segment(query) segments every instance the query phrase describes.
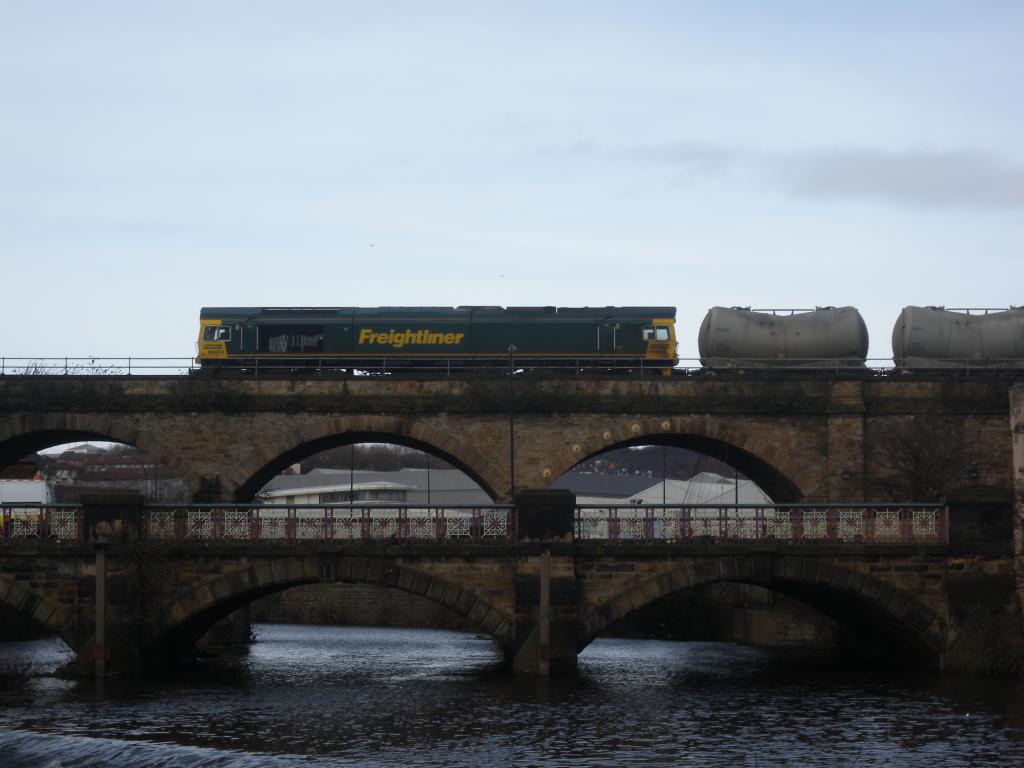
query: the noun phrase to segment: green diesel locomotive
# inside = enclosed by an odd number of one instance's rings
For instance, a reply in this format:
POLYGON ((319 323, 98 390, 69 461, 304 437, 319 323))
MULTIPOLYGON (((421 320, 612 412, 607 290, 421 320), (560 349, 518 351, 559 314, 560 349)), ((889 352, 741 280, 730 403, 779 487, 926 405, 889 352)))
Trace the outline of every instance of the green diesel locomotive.
POLYGON ((564 366, 570 359, 617 367, 638 366, 669 369, 676 365, 675 307, 602 307, 598 308, 462 306, 458 307, 208 308, 201 309, 197 361, 203 368, 214 366, 250 367, 315 365, 351 369, 377 367, 387 361, 498 364, 512 357, 517 367, 564 366))

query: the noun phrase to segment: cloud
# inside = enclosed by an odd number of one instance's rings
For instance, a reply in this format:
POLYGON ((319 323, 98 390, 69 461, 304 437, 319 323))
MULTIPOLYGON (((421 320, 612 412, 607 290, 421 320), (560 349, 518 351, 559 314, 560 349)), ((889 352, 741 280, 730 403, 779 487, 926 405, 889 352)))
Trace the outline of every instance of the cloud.
POLYGON ((967 150, 936 151, 912 149, 902 151, 859 147, 841 148, 825 151, 798 149, 785 152, 764 152, 695 139, 676 142, 644 144, 604 144, 586 141, 540 149, 539 156, 576 161, 613 163, 661 168, 673 174, 672 186, 699 178, 725 177, 757 184, 757 180, 779 186, 789 195, 806 201, 866 201, 919 209, 1024 210, 1024 167, 992 153, 967 150))
POLYGON ((561 157, 573 159, 612 161, 653 166, 661 166, 676 172, 703 173, 713 174, 724 171, 735 159, 736 151, 713 142, 690 141, 656 144, 606 145, 593 142, 578 142, 569 145, 543 148, 538 154, 549 157, 561 157))
POLYGON ((624 146, 611 148, 611 154, 622 159, 670 167, 677 171, 713 173, 724 171, 733 161, 736 153, 731 149, 712 143, 692 141, 671 144, 636 146, 624 146))
POLYGON ((939 209, 962 208, 991 209, 1024 209, 1024 166, 1012 164, 997 156, 983 152, 960 151, 943 152, 919 150, 895 151, 858 148, 816 152, 803 152, 773 157, 768 163, 793 196, 821 200, 871 200, 921 208, 939 209))

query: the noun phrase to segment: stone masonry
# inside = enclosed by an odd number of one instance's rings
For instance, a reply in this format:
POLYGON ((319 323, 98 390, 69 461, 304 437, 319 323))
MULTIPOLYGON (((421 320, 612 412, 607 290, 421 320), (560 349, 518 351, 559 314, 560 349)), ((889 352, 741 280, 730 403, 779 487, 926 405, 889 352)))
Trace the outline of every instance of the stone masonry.
MULTIPOLYGON (((706 376, 610 380, 517 376, 510 396, 507 379, 423 380, 390 378, 248 379, 193 377, 0 377, 0 467, 40 448, 76 439, 106 439, 133 444, 156 456, 188 484, 196 501, 246 501, 281 468, 330 446, 366 441, 397 442, 431 451, 463 469, 499 501, 513 498, 509 460, 509 424, 515 441, 515 496, 542 490, 578 462, 617 446, 652 443, 685 446, 715 455, 742 470, 778 501, 851 502, 884 498, 893 481, 892 448, 926 434, 930 444, 955 450, 942 470, 951 537, 946 547, 689 546, 616 547, 572 542, 566 500, 542 493, 532 505, 542 511, 509 547, 282 545, 236 547, 185 543, 160 548, 130 536, 100 548, 108 559, 108 660, 113 668, 132 669, 179 652, 214 622, 259 597, 302 584, 342 581, 383 585, 433 599, 502 645, 512 666, 521 671, 572 672, 576 652, 625 614, 675 591, 724 582, 753 584, 787 594, 828 614, 842 625, 868 629, 865 646, 904 648, 917 660, 942 668, 1006 671, 1020 662, 1024 511, 1013 506, 1014 484, 1024 468, 1024 385, 1000 375, 961 377, 946 374, 857 378, 810 374, 800 377, 706 376)), ((0 602, 63 636, 77 652, 80 668, 93 664, 97 547, 89 541, 75 544, 7 544, 0 552, 0 602)))
POLYGON ((831 618, 867 655, 939 669, 1005 674, 1019 672, 1024 650, 1015 590, 1009 507, 996 503, 956 502, 948 506, 950 542, 926 545, 841 543, 619 544, 576 542, 572 533, 573 496, 563 491, 523 493, 518 501, 517 541, 505 544, 370 544, 332 541, 284 542, 179 541, 147 540, 131 525, 139 510, 88 509, 92 519, 121 520, 112 538, 65 542, 10 541, 0 549, 0 604, 59 634, 77 654, 76 670, 91 675, 102 658, 106 674, 131 672, 188 657, 196 641, 223 618, 257 600, 297 586, 343 582, 374 585, 413 594, 447 609, 472 630, 492 636, 515 671, 528 674, 572 674, 580 651, 626 616, 676 592, 714 584, 749 584, 794 598, 831 618), (100 550, 106 563, 105 641, 97 639, 100 550), (1004 523, 989 524, 999 514, 1004 523))
POLYGON ((950 468, 952 486, 1010 490, 1013 478, 1008 392, 1013 380, 997 377, 962 378, 946 375, 845 379, 820 375, 748 379, 741 376, 652 377, 648 379, 516 378, 510 398, 507 379, 414 380, 397 378, 244 379, 200 377, 0 376, 0 467, 40 448, 76 439, 101 438, 135 445, 158 457, 169 471, 184 479, 197 501, 248 501, 274 475, 291 463, 329 447, 363 441, 395 442, 432 451, 466 472, 497 500, 511 499, 510 422, 514 438, 516 490, 543 489, 577 463, 603 451, 631 444, 665 444, 693 448, 725 460, 754 480, 776 501, 847 502, 880 498, 887 472, 884 447, 905 432, 933 432, 937 424, 961 445, 959 459, 950 468))

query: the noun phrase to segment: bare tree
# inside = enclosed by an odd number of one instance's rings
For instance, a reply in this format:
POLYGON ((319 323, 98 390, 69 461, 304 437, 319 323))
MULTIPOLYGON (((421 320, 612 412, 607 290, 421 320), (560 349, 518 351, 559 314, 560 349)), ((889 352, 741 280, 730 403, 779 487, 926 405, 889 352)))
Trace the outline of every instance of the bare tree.
POLYGON ((878 488, 883 495, 894 501, 942 502, 952 488, 962 485, 966 469, 965 442, 961 429, 945 417, 913 416, 898 426, 889 428, 875 443, 874 461, 878 488))
POLYGON ((1014 558, 1016 562, 1015 572, 1016 576, 1016 587, 1018 598, 1024 604, 1024 468, 1021 468, 1019 474, 1015 479, 1014 487, 1015 493, 1015 501, 1013 534, 1014 558))
POLYGON ((112 443, 105 448, 105 451, 110 455, 140 455, 144 453, 141 449, 131 445, 123 443, 112 443))

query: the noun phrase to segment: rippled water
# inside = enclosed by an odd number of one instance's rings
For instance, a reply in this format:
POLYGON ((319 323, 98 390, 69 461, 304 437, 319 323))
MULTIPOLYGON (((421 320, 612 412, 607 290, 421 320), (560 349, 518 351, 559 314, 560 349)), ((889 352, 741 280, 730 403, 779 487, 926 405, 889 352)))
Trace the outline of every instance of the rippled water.
POLYGON ((933 677, 855 666, 830 658, 789 655, 725 644, 599 639, 581 656, 579 678, 553 681, 515 678, 502 671, 500 654, 491 641, 446 631, 262 625, 259 640, 234 668, 214 668, 179 678, 93 685, 45 675, 63 662, 66 651, 54 640, 0 646, 0 766, 307 766, 675 765, 690 766, 1024 766, 1024 694, 1019 683, 933 677))

